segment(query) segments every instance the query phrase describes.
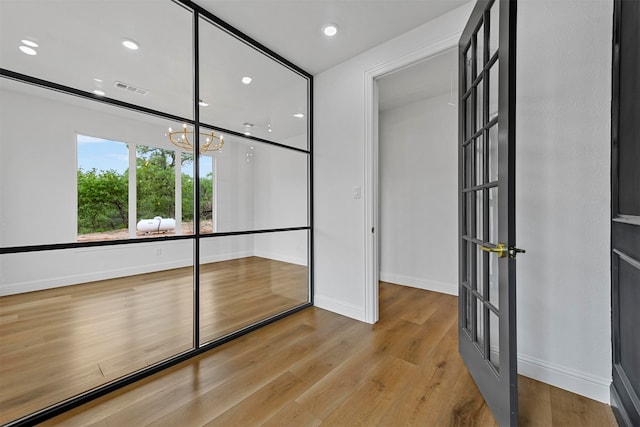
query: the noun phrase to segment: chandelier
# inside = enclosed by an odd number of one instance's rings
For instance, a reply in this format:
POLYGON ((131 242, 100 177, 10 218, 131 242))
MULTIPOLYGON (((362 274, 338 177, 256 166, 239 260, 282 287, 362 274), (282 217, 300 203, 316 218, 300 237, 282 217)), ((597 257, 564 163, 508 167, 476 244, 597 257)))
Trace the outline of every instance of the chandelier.
MULTIPOLYGON (((188 129, 186 124, 183 124, 182 130, 178 131, 174 131, 169 127, 167 135, 171 143, 179 147, 185 151, 194 152, 194 146, 190 138, 193 138, 193 131, 188 129)), ((199 132, 200 139, 199 154, 202 154, 208 151, 214 152, 215 151, 220 151, 224 145, 223 135, 217 135, 212 131, 208 133, 204 132, 199 132)))

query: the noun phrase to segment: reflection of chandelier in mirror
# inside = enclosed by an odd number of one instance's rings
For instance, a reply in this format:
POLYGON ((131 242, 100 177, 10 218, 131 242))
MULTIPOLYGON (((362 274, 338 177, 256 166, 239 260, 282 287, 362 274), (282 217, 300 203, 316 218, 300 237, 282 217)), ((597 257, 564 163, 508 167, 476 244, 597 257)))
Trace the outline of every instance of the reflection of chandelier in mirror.
MULTIPOLYGON (((168 133, 164 134, 169 138, 170 142, 188 152, 193 152, 194 148, 193 144, 189 138, 193 138, 193 131, 188 129, 186 124, 183 124, 182 131, 173 131, 172 128, 168 128, 168 133)), ((214 152, 215 151, 220 151, 224 145, 223 135, 217 135, 212 131, 208 133, 204 132, 199 132, 200 140, 199 153, 201 154, 208 151, 214 152)))

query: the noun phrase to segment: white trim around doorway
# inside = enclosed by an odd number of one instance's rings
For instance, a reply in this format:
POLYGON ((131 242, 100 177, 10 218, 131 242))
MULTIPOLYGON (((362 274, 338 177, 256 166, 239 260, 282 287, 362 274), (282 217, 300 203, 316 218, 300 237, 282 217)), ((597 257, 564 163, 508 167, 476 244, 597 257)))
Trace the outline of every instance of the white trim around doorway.
POLYGON ((444 52, 457 46, 462 32, 456 32, 426 46, 366 70, 364 79, 365 85, 365 130, 364 157, 365 161, 364 180, 365 230, 364 234, 365 238, 365 270, 364 309, 365 321, 372 324, 377 322, 379 317, 378 299, 379 264, 378 215, 379 203, 378 190, 379 186, 378 177, 378 95, 375 80, 384 75, 401 69, 444 52))

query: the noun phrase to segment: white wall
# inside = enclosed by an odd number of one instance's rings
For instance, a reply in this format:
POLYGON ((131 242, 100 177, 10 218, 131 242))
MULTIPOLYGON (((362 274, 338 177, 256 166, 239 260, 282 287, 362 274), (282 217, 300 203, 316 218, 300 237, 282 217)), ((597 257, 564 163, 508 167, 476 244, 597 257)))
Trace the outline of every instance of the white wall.
POLYGON ((610 126, 612 2, 605 0, 528 1, 518 2, 517 105, 516 111, 517 167, 517 241, 528 253, 518 258, 518 343, 520 355, 519 369, 524 374, 608 403, 611 377, 610 260, 610 126))
POLYGON ((379 179, 380 215, 379 219, 380 241, 380 280, 457 295, 458 291, 457 238, 458 234, 457 179, 457 108, 448 105, 450 98, 449 93, 379 112, 379 179))
MULTIPOLYGON (((611 374, 609 238, 610 81, 611 65, 612 3, 604 0, 525 1, 519 1, 517 73, 517 222, 518 244, 528 251, 518 260, 518 336, 520 373, 607 403, 611 374)), ((471 9, 464 7, 322 73, 315 78, 315 279, 315 305, 364 321, 365 274, 364 270, 365 212, 363 201, 352 199, 353 187, 364 183, 364 77, 367 70, 392 61, 461 29, 471 9)))
POLYGON ((365 212, 364 199, 353 199, 354 186, 362 186, 362 194, 366 194, 364 158, 365 148, 365 73, 376 66, 411 54, 462 31, 473 6, 468 4, 324 72, 314 77, 314 175, 315 304, 319 306, 359 320, 365 320, 364 304, 365 286, 365 212))

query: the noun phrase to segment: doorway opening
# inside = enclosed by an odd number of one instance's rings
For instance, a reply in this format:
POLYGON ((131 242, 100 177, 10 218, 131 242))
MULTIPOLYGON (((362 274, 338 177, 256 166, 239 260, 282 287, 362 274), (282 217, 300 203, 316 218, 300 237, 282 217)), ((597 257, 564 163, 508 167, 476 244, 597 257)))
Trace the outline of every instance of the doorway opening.
POLYGON ((378 213, 379 277, 381 281, 457 296, 457 157, 457 83, 457 49, 448 50, 376 79, 378 94, 378 185, 379 209, 378 213))
MULTIPOLYGON (((457 72, 457 45, 460 34, 453 34, 445 39, 407 55, 372 68, 365 73, 365 204, 366 224, 368 231, 365 246, 365 319, 368 323, 374 323, 379 319, 378 284, 380 279, 445 293, 457 294, 456 222, 457 214, 456 190, 457 180, 457 107, 448 104, 456 104, 457 72), (419 245, 429 245, 437 254, 430 262, 452 257, 446 261, 452 264, 453 274, 448 278, 447 273, 439 272, 434 276, 425 277, 419 273, 425 263, 417 258, 420 250, 410 246, 403 248, 413 255, 404 260, 394 259, 388 255, 383 261, 382 239, 403 241, 401 235, 417 230, 428 222, 431 226, 446 209, 446 203, 438 200, 438 195, 446 190, 447 184, 438 188, 441 178, 434 174, 428 188, 438 190, 433 199, 417 200, 420 195, 415 191, 421 183, 420 177, 426 165, 416 165, 416 177, 405 176, 397 180, 386 179, 383 187, 381 180, 388 164, 384 163, 382 172, 380 167, 383 161, 389 160, 394 167, 403 163, 403 156, 410 157, 412 162, 419 161, 419 154, 430 148, 425 139, 414 137, 426 134, 439 124, 434 120, 430 125, 421 128, 415 124, 420 118, 418 112, 409 118, 402 116, 402 110, 411 103, 416 104, 426 103, 445 116, 448 109, 454 124, 449 147, 445 147, 446 142, 440 141, 431 148, 436 149, 446 158, 448 149, 451 164, 438 164, 449 169, 454 184, 451 189, 452 207, 450 214, 454 223, 451 233, 452 249, 448 255, 437 252, 439 242, 433 239, 427 242, 413 240, 419 245), (414 215, 410 222, 399 223, 400 219, 387 218, 393 225, 385 227, 382 209, 394 199, 382 199, 383 195, 396 186, 402 189, 401 198, 409 204, 413 202, 429 211, 430 219, 422 218, 418 212, 403 212, 414 215), (415 81, 425 87, 418 90, 404 85, 409 72, 415 81), (395 267, 403 263, 414 263, 405 274, 395 267), (434 77, 436 69, 440 69, 441 78, 439 83, 429 75, 431 66, 434 77), (408 153, 394 145, 401 136, 404 147, 410 147, 408 153), (381 140, 388 132, 392 140, 387 144, 381 140), (453 58, 453 66, 446 65, 450 54, 453 58), (394 228, 402 227, 401 234, 394 234, 394 228), (411 187, 403 186, 402 180, 409 180, 411 187), (384 95, 388 88, 392 95, 384 95), (387 151, 393 152, 387 160, 387 151), (391 155, 397 156, 392 162, 391 155), (400 91, 406 92, 402 97, 400 91), (405 123, 412 122, 410 127, 405 123), (397 134, 393 129, 403 134, 397 134)), ((433 133, 428 139, 439 138, 433 133)), ((394 246, 388 245, 389 250, 393 250, 394 246)))

